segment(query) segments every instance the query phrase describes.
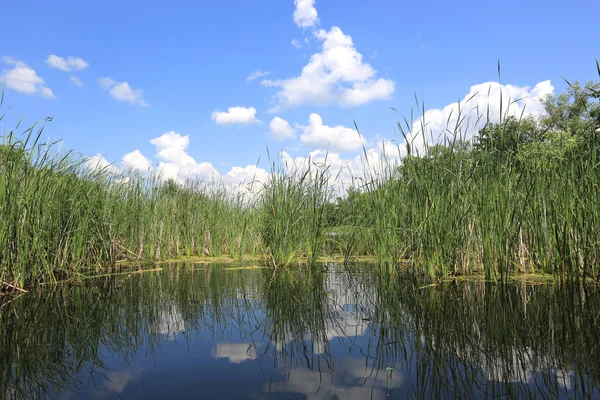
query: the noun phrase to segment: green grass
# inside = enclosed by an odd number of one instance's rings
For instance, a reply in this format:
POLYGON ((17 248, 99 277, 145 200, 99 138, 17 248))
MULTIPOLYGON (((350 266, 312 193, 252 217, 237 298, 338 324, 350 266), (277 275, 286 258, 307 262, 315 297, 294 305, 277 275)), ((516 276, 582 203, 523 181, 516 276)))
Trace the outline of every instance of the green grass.
POLYGON ((301 259, 306 259, 311 266, 322 253, 325 235, 325 208, 329 195, 330 176, 327 166, 314 166, 309 158, 305 167, 293 165, 273 165, 270 179, 266 182, 258 200, 257 211, 260 217, 260 230, 263 247, 271 265, 275 267, 286 267, 292 262, 301 259))
MULTIPOLYGON (((375 170, 367 168, 361 193, 353 193, 339 205, 343 213, 350 217, 342 222, 361 232, 369 232, 371 249, 353 248, 354 253, 371 252, 378 256, 382 268, 386 269, 403 264, 409 258, 412 271, 437 279, 452 275, 462 275, 483 272, 488 280, 507 281, 513 274, 530 273, 552 273, 557 281, 565 282, 586 279, 600 282, 600 224, 600 130, 598 84, 588 84, 585 89, 575 85, 569 94, 546 100, 549 115, 538 120, 511 115, 505 110, 501 121, 493 124, 488 122, 473 140, 466 140, 464 134, 468 129, 468 123, 459 112, 457 126, 447 126, 444 142, 431 145, 426 121, 422 121, 421 136, 414 137, 406 130, 414 124, 398 125, 410 147, 400 163, 385 162, 375 170), (417 142, 422 143, 421 147, 409 145, 417 142)), ((477 120, 486 121, 487 110, 477 120)), ((432 132, 431 137, 445 133, 432 132)))
MULTIPOLYGON (((55 144, 40 143, 45 125, 31 127, 22 133, 6 132, 0 150, 0 286, 6 290, 62 280, 79 275, 97 275, 113 269, 123 261, 137 262, 196 257, 225 257, 264 256, 271 267, 278 268, 306 262, 311 267, 320 256, 340 255, 346 262, 361 256, 376 256, 382 269, 390 272, 399 266, 436 280, 449 276, 483 274, 487 280, 507 281, 516 274, 535 273, 552 274, 557 281, 600 280, 600 126, 599 85, 591 83, 584 88, 573 84, 568 93, 546 100, 547 117, 537 119, 509 116, 508 109, 500 110, 501 122, 487 123, 472 140, 465 136, 470 122, 459 113, 456 124, 440 132, 427 132, 427 122, 422 120, 421 133, 409 132, 413 121, 398 125, 408 146, 405 154, 371 165, 365 149, 362 162, 366 167, 343 198, 333 199, 341 176, 332 174, 326 161, 320 165, 309 159, 304 165, 286 165, 273 161, 270 176, 254 195, 232 191, 222 182, 177 182, 129 173, 116 174, 109 169, 91 170, 83 157, 58 150, 55 144), (430 139, 441 136, 446 140, 434 142, 430 139)), ((486 121, 492 110, 483 110, 477 121, 486 121)))
POLYGON ((253 214, 251 209, 243 205, 241 197, 233 195, 217 184, 188 183, 184 185, 159 181, 156 177, 124 176, 110 174, 108 170, 90 171, 82 157, 57 152, 52 145, 40 145, 38 141, 42 131, 35 132, 31 128, 21 137, 9 132, 0 148, 0 279, 3 283, 21 288, 41 282, 52 282, 79 274, 96 274, 124 260, 143 261, 195 256, 237 256, 243 254, 257 254, 260 249, 256 224, 247 224, 253 214))

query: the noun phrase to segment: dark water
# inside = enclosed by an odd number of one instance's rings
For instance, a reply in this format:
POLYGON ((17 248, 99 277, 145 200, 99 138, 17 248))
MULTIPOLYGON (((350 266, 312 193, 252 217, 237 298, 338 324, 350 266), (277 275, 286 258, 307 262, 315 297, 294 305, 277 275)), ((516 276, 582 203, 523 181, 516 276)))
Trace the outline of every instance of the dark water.
POLYGON ((0 309, 0 398, 223 398, 282 399, 489 398, 600 398, 600 291, 595 287, 562 288, 551 285, 516 284, 505 288, 484 283, 456 282, 427 288, 406 274, 382 275, 369 266, 326 265, 323 272, 309 274, 305 271, 274 273, 265 269, 231 270, 228 266, 180 265, 153 272, 124 276, 23 296, 0 309))

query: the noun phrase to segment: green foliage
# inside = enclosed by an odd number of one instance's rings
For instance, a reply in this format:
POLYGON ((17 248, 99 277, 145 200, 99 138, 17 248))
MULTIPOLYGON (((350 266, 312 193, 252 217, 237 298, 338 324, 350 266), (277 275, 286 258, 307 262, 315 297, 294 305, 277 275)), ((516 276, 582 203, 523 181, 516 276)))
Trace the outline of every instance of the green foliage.
POLYGON ((290 165, 278 167, 273 166, 270 178, 262 190, 258 208, 260 216, 260 229, 262 241, 271 266, 288 266, 292 261, 305 256, 311 266, 321 254, 324 242, 326 216, 326 206, 329 195, 328 185, 329 181, 327 168, 315 166, 309 160, 305 169, 298 168, 290 165))
POLYGON ((112 174, 109 170, 89 170, 85 159, 59 153, 51 146, 39 146, 30 129, 24 140, 20 140, 12 134, 7 135, 0 151, 0 282, 0 286, 23 287, 42 282, 52 282, 115 267, 118 260, 149 261, 183 256, 228 254, 234 256, 244 253, 255 254, 259 252, 258 234, 253 224, 247 224, 249 210, 241 204, 242 199, 217 184, 162 182, 156 177, 125 176, 112 174))
POLYGON ((540 118, 504 116, 501 122, 486 124, 471 142, 462 139, 460 122, 446 141, 393 157, 400 163, 386 162, 370 165, 365 151, 363 177, 357 177, 345 196, 333 200, 333 188, 340 176, 332 176, 325 161, 321 166, 310 160, 303 166, 273 165, 270 177, 256 196, 240 195, 219 183, 164 181, 155 176, 121 176, 107 169, 90 171, 84 159, 55 151, 53 145, 37 144, 44 127, 28 129, 22 140, 9 133, 0 149, 0 280, 5 284, 22 287, 39 282, 55 281, 92 270, 112 268, 118 260, 149 260, 198 255, 241 257, 245 254, 265 254, 273 267, 288 266, 293 260, 306 259, 311 267, 320 255, 339 253, 347 260, 359 255, 376 255, 385 270, 407 262, 412 269, 433 278, 484 271, 489 279, 507 280, 513 273, 534 271, 553 272, 558 280, 600 279, 600 192, 600 83, 591 82, 583 87, 575 83, 564 93, 544 100, 547 115, 540 118))
POLYGON ((546 99, 547 116, 538 119, 509 117, 498 123, 488 123, 476 136, 472 146, 460 140, 429 146, 422 156, 407 155, 394 171, 386 170, 382 180, 371 180, 363 195, 347 197, 360 209, 361 220, 356 222, 362 230, 370 230, 375 241, 375 253, 383 263, 398 263, 408 258, 416 270, 437 278, 450 274, 463 274, 482 269, 489 278, 505 280, 514 272, 535 271, 553 272, 558 280, 577 280, 582 277, 600 281, 600 251, 599 176, 600 138, 596 119, 598 107, 597 84, 591 83, 582 88, 576 83, 570 87, 568 93, 546 99))
POLYGON ((569 84, 566 93, 559 94, 558 96, 549 96, 544 103, 545 109, 548 115, 542 119, 542 125, 544 129, 561 131, 571 135, 581 135, 585 134, 591 130, 591 128, 600 126, 600 82, 589 81, 583 88, 579 83, 569 84))

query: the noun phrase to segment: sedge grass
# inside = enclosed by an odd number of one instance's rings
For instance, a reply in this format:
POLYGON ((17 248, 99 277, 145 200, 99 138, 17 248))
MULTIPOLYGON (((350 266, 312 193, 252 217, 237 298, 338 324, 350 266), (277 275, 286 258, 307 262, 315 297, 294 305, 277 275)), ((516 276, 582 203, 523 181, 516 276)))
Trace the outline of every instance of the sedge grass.
MULTIPOLYGON (((97 275, 121 262, 199 257, 221 257, 266 256, 273 267, 287 266, 304 259, 311 267, 319 257, 339 252, 346 261, 362 256, 376 256, 382 268, 389 271, 401 265, 408 265, 412 271, 438 280, 450 275, 484 274, 487 280, 508 281, 515 273, 551 273, 558 282, 589 280, 600 282, 600 113, 598 84, 589 84, 584 88, 574 85, 568 93, 545 101, 548 116, 537 120, 510 112, 510 107, 477 111, 476 121, 469 121, 462 109, 442 132, 430 132, 423 117, 417 133, 411 120, 398 125, 406 146, 397 148, 398 155, 386 154, 375 164, 364 150, 362 176, 356 177, 346 195, 334 201, 335 188, 349 183, 341 181, 342 172, 333 173, 325 161, 319 165, 309 158, 303 166, 273 163, 270 176, 254 196, 230 190, 223 182, 166 181, 155 175, 116 174, 111 168, 89 169, 86 159, 69 152, 58 151, 55 144, 41 143, 44 125, 33 126, 22 133, 6 132, 0 150, 0 280, 5 288, 22 288, 41 282, 56 282, 81 273, 97 275), (474 137, 467 135, 471 123, 482 127, 474 137), (500 122, 491 123, 493 113, 500 115, 500 122)), ((516 100, 501 100, 500 104, 513 104, 516 100)))

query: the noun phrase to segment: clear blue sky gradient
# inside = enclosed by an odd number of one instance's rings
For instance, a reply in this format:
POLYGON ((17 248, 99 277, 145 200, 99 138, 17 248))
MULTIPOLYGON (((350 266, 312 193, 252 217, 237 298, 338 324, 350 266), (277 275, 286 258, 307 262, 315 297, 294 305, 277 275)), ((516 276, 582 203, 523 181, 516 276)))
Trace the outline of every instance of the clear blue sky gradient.
MULTIPOLYGON (((319 113, 326 125, 352 127, 354 119, 367 139, 394 138, 399 115, 389 108, 393 107, 409 116, 415 93, 426 102, 426 108, 440 107, 464 97, 472 85, 497 80, 497 60, 502 62, 502 83, 528 87, 549 79, 559 93, 565 89, 561 76, 572 81, 598 80, 594 58, 600 56, 600 1, 460 1, 316 0, 321 29, 338 26, 353 39, 356 49, 381 77, 396 83, 392 98, 355 107, 323 106, 307 104, 269 115, 276 89, 262 86, 260 80, 246 82, 248 75, 257 69, 270 71, 272 80, 298 76, 312 54, 320 51, 319 43, 310 38, 310 30, 298 28, 293 20, 294 0, 237 0, 164 2, 142 1, 46 1, 19 0, 0 3, 3 27, 0 42, 0 57, 10 56, 29 64, 54 92, 55 100, 6 89, 3 111, 10 107, 3 129, 9 130, 22 115, 26 124, 50 115, 54 117, 45 134, 54 139, 64 139, 64 146, 86 155, 101 153, 110 161, 120 160, 123 154, 138 149, 155 163, 155 149, 150 140, 169 130, 190 136, 189 154, 199 161, 206 161, 226 172, 230 166, 254 164, 268 146, 272 151, 283 149, 294 155, 305 155, 309 150, 298 139, 279 143, 268 137, 269 122, 276 114, 290 122, 307 125, 310 113, 319 113), (96 81, 105 75, 128 83, 135 89, 143 89, 148 108, 114 100, 96 81), (237 106, 255 107, 262 124, 220 126, 211 119, 212 111, 237 106), (81 57, 91 65, 81 72, 65 73, 44 63, 49 54, 81 57), (77 75, 85 84, 80 88, 69 82, 69 75, 77 75), (299 50, 289 43, 295 38, 305 45, 299 50)), ((0 71, 11 67, 0 62, 0 71)))

